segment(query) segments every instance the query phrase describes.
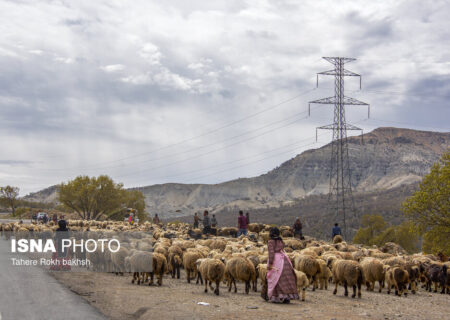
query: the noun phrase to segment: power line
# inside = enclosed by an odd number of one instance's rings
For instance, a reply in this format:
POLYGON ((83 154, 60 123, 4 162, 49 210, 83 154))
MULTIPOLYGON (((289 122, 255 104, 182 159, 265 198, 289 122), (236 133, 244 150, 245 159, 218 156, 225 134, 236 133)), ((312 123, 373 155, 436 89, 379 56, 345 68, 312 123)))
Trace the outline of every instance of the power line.
POLYGON ((224 172, 232 170, 250 165, 272 158, 276 157, 282 154, 291 153, 295 150, 297 150, 302 147, 306 147, 307 146, 316 144, 316 142, 311 142, 313 143, 306 144, 290 150, 274 155, 260 159, 241 165, 215 172, 211 174, 208 174, 194 178, 191 180, 196 180, 204 178, 210 176, 218 174, 224 172))
MULTIPOLYGON (((298 116, 306 113, 308 111, 304 111, 292 115, 286 118, 273 122, 267 124, 261 127, 255 129, 249 130, 243 133, 229 137, 219 141, 215 141, 209 144, 193 148, 183 151, 170 154, 156 158, 144 160, 136 162, 128 163, 127 166, 134 165, 138 165, 146 163, 153 162, 166 159, 170 159, 177 156, 190 153, 194 151, 204 149, 225 142, 253 133, 272 126, 279 123, 290 121, 289 123, 298 116)), ((104 170, 109 169, 121 168, 124 166, 120 165, 118 166, 104 167, 100 168, 104 170)), ((278 126, 275 130, 284 128, 284 126, 278 126)), ((244 139, 245 140, 240 140, 240 143, 246 142, 248 140, 244 139)), ((302 120, 302 118, 296 120, 302 120)), ((55 170, 60 170, 59 168, 55 170)))
POLYGON ((115 177, 124 177, 132 175, 139 174, 152 170, 160 169, 165 167, 191 160, 199 158, 203 156, 211 154, 215 152, 223 150, 235 145, 248 141, 253 140, 276 130, 290 126, 304 119, 308 118, 308 115, 299 119, 297 119, 286 124, 272 129, 264 132, 255 136, 227 145, 202 154, 197 155, 186 159, 183 159, 166 164, 159 166, 154 167, 145 169, 146 170, 141 170, 130 173, 117 176, 115 177))
POLYGON ((153 150, 142 153, 131 155, 121 158, 113 160, 98 163, 86 166, 82 166, 70 168, 62 168, 59 170, 69 170, 92 169, 96 169, 100 166, 107 164, 118 162, 143 156, 171 148, 202 137, 210 135, 219 131, 237 124, 249 119, 257 116, 264 113, 275 109, 287 103, 295 100, 315 90, 315 87, 304 91, 294 96, 269 107, 248 115, 244 117, 234 121, 228 123, 219 127, 205 132, 196 136, 191 137, 172 144, 167 145, 153 150))
MULTIPOLYGON (((193 170, 186 172, 169 176, 152 177, 152 178, 157 180, 158 179, 165 178, 165 179, 183 176, 198 172, 201 172, 206 170, 224 166, 230 164, 247 160, 269 153, 290 147, 298 144, 304 141, 306 141, 314 138, 315 137, 310 137, 293 143, 272 149, 264 151, 264 152, 253 155, 252 156, 234 160, 228 161, 222 163, 207 167, 203 167, 199 169, 193 170)), ((294 149, 291 150, 296 150, 300 147, 302 147, 303 146, 299 146, 294 149)))

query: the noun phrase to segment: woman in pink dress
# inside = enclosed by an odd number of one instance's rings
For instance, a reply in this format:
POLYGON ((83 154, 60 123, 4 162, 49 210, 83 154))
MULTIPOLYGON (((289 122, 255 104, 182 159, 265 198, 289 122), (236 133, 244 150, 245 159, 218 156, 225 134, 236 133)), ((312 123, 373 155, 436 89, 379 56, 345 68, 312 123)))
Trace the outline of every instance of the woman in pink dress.
POLYGON ((267 297, 269 301, 279 303, 290 303, 290 300, 295 299, 299 299, 297 288, 296 277, 292 264, 289 258, 283 250, 284 248, 284 242, 280 236, 280 232, 278 228, 274 227, 270 229, 270 239, 268 242, 268 246, 267 279, 268 288, 267 293, 267 297))

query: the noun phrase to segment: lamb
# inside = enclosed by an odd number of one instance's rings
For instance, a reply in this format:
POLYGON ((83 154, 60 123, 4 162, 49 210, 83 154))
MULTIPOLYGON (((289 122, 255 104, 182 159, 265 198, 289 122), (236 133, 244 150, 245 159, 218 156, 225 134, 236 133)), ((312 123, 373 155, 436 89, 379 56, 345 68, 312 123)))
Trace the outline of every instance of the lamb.
POLYGON ((268 291, 267 276, 267 264, 263 263, 261 263, 256 267, 256 271, 258 272, 259 279, 260 278, 262 290, 261 288, 261 296, 263 299, 267 301, 268 299, 268 294, 267 296, 268 291))
MULTIPOLYGON (((199 259, 204 258, 203 254, 199 251, 195 249, 190 250, 192 251, 187 251, 183 256, 183 264, 186 272, 187 278, 187 282, 190 283, 191 277, 191 273, 195 275, 197 275, 198 271, 197 270, 196 261, 199 259)), ((196 283, 198 284, 199 280, 198 276, 197 279, 196 283)))
POLYGON ((415 294, 417 290, 417 282, 420 278, 420 270, 418 266, 413 263, 409 262, 408 262, 405 267, 406 271, 408 272, 409 278, 409 285, 408 290, 411 290, 412 294, 415 294))
POLYGON ((297 255, 294 260, 295 269, 303 272, 307 275, 309 282, 313 284, 313 290, 314 292, 317 287, 317 277, 320 272, 320 265, 318 261, 314 258, 308 255, 297 255))
POLYGON ((222 261, 218 259, 204 258, 196 261, 197 268, 199 272, 201 277, 205 280, 205 293, 209 292, 208 291, 208 280, 211 291, 212 289, 216 295, 219 295, 219 289, 220 281, 224 278, 225 267, 222 261), (214 281, 216 284, 216 290, 211 286, 214 281))
POLYGON ((363 275, 361 266, 355 261, 346 260, 338 259, 330 259, 327 264, 331 268, 333 276, 333 280, 335 284, 335 288, 333 294, 337 294, 337 288, 339 284, 343 284, 345 291, 345 296, 349 296, 348 295, 347 285, 352 286, 353 290, 352 298, 356 298, 356 288, 358 288, 358 298, 361 298, 361 285, 363 281, 363 275))
POLYGON ((366 282, 367 290, 370 291, 374 291, 375 283, 377 280, 379 284, 379 292, 381 292, 384 285, 385 276, 385 272, 383 263, 379 260, 375 258, 368 257, 363 259, 360 264, 362 269, 364 280, 366 282))
POLYGON ((306 289, 309 285, 309 281, 305 273, 294 269, 295 274, 297 279, 297 288, 299 296, 301 290, 301 296, 302 301, 305 301, 305 293, 306 289))
POLYGON ((406 297, 407 295, 407 285, 409 282, 409 277, 408 273, 404 268, 400 266, 394 267, 388 267, 386 273, 385 277, 387 288, 387 293, 390 294, 392 287, 395 287, 395 295, 401 296, 403 292, 406 297))
POLYGON ((175 274, 177 277, 177 279, 180 279, 180 269, 183 264, 181 257, 178 253, 172 252, 170 252, 168 258, 168 269, 172 276, 172 278, 175 278, 175 274))
POLYGON ((229 291, 231 291, 232 284, 234 283, 235 293, 237 293, 236 280, 240 280, 245 282, 245 291, 248 295, 250 287, 250 283, 254 284, 253 285, 253 289, 256 293, 256 271, 254 266, 252 262, 246 258, 240 257, 233 257, 227 261, 225 269, 225 277, 228 282, 229 291))
POLYGON ((322 290, 325 288, 326 291, 328 288, 328 282, 329 280, 332 276, 331 270, 328 267, 325 261, 321 259, 320 259, 316 261, 318 261, 320 265, 320 271, 317 277, 320 285, 320 290, 322 290))

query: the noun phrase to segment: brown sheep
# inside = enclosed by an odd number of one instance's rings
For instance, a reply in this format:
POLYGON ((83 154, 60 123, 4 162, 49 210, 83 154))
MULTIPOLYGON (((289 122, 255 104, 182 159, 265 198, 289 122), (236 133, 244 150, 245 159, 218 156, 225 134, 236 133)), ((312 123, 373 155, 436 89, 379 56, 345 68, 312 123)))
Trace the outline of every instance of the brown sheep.
POLYGON ((409 276, 407 271, 403 267, 397 266, 399 267, 388 267, 386 273, 385 277, 387 288, 387 293, 390 294, 392 286, 393 288, 394 286, 396 295, 401 296, 403 292, 406 297, 407 295, 407 285, 409 282, 409 276))
POLYGON ((322 290, 325 288, 326 291, 328 288, 328 282, 330 278, 331 280, 332 275, 331 271, 328 267, 326 262, 323 260, 320 259, 316 261, 318 261, 320 265, 320 271, 317 277, 320 285, 320 289, 322 290))
POLYGON ((307 275, 309 282, 313 284, 313 290, 314 292, 317 287, 317 277, 320 272, 320 265, 318 261, 314 258, 308 255, 297 255, 294 260, 295 269, 303 272, 307 275))
POLYGON ((420 277, 420 270, 418 266, 413 263, 409 262, 405 265, 406 272, 407 270, 409 277, 409 285, 408 289, 411 290, 412 294, 415 294, 417 290, 417 282, 419 281, 420 277))
POLYGON ((383 264, 388 265, 392 267, 395 266, 405 266, 406 264, 406 262, 404 258, 399 256, 395 256, 393 257, 392 257, 385 259, 382 260, 383 264))
POLYGON ((261 293, 261 297, 265 300, 267 301, 268 299, 268 293, 267 274, 267 264, 261 263, 256 267, 257 272, 261 282, 261 288, 262 286, 261 293))
POLYGON ((333 243, 336 244, 343 242, 343 239, 341 235, 335 235, 333 239, 333 243))
POLYGON ((174 279, 176 274, 177 279, 180 279, 180 269, 183 264, 181 256, 177 253, 173 252, 170 252, 168 258, 168 269, 173 279, 174 279))
POLYGON ((379 284, 379 291, 381 293, 385 278, 385 273, 384 266, 382 262, 375 258, 369 258, 371 257, 362 259, 360 264, 363 272, 364 281, 366 282, 367 290, 370 291, 374 291, 375 283, 377 280, 379 284))
POLYGON ((263 224, 255 223, 250 223, 248 226, 248 230, 251 232, 259 233, 260 232, 265 229, 263 224))
POLYGON ((303 242, 297 239, 285 239, 284 241, 285 245, 285 249, 288 247, 293 249, 294 250, 301 250, 305 248, 305 246, 303 242))
POLYGON ((168 270, 168 266, 166 258, 164 255, 158 253, 154 253, 152 254, 153 264, 153 268, 151 272, 146 273, 146 278, 150 275, 150 279, 149 286, 153 284, 154 274, 158 275, 158 280, 157 282, 160 287, 162 284, 163 276, 168 270))
POLYGON ((294 269, 294 271, 296 276, 297 288, 299 296, 301 290, 301 297, 302 301, 305 301, 305 293, 306 289, 309 285, 309 281, 305 273, 294 269))
MULTIPOLYGON (((191 274, 197 275, 198 273, 197 269, 196 262, 199 259, 204 258, 203 254, 199 251, 197 250, 193 250, 191 251, 187 251, 183 256, 183 263, 187 278, 187 282, 190 283, 191 278, 191 274)), ((197 285, 199 281, 199 277, 198 276, 197 279, 196 283, 197 285)))
POLYGON ((245 282, 245 291, 248 295, 250 288, 250 284, 253 283, 253 289, 256 293, 256 271, 254 266, 252 262, 246 258, 240 257, 233 257, 227 261, 225 269, 225 277, 228 282, 229 291, 231 291, 232 284, 234 283, 235 293, 237 293, 236 280, 240 280, 245 282))
POLYGON ((218 259, 205 258, 197 260, 196 264, 201 277, 205 280, 205 293, 209 292, 207 288, 208 286, 208 280, 211 291, 212 289, 216 295, 219 295, 219 288, 220 282, 224 276, 225 267, 222 261, 218 259), (216 290, 211 286, 214 281, 216 284, 216 290))
POLYGON ((363 276, 361 267, 357 262, 348 260, 336 259, 330 259, 328 262, 328 266, 331 267, 332 272, 333 276, 333 280, 335 284, 335 288, 332 294, 336 294, 338 285, 341 284, 344 286, 345 291, 344 295, 348 297, 348 291, 347 286, 352 286, 353 290, 352 298, 356 298, 356 288, 358 288, 358 298, 361 298, 361 285, 363 281, 363 276))

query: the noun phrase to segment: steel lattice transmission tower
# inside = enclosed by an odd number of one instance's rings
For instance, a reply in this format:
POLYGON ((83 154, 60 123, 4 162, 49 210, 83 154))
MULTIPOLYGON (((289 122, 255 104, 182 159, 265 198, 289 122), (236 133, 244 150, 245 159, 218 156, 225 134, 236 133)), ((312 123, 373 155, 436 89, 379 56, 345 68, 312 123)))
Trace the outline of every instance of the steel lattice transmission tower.
POLYGON ((344 68, 344 64, 356 60, 355 58, 332 57, 322 57, 335 66, 333 70, 317 73, 317 87, 318 83, 319 75, 333 75, 335 78, 335 92, 334 96, 309 102, 309 104, 334 104, 334 120, 332 124, 319 127, 316 129, 316 138, 317 140, 317 129, 324 129, 333 131, 330 173, 330 181, 328 201, 328 207, 329 213, 334 214, 335 221, 342 220, 344 236, 347 240, 347 225, 346 218, 350 214, 354 214, 355 208, 352 193, 352 182, 349 161, 347 137, 347 130, 363 130, 351 124, 346 124, 345 111, 345 105, 359 105, 368 106, 368 116, 370 116, 370 107, 368 104, 344 95, 344 77, 351 76, 360 78, 360 89, 361 87, 361 76, 344 68))

